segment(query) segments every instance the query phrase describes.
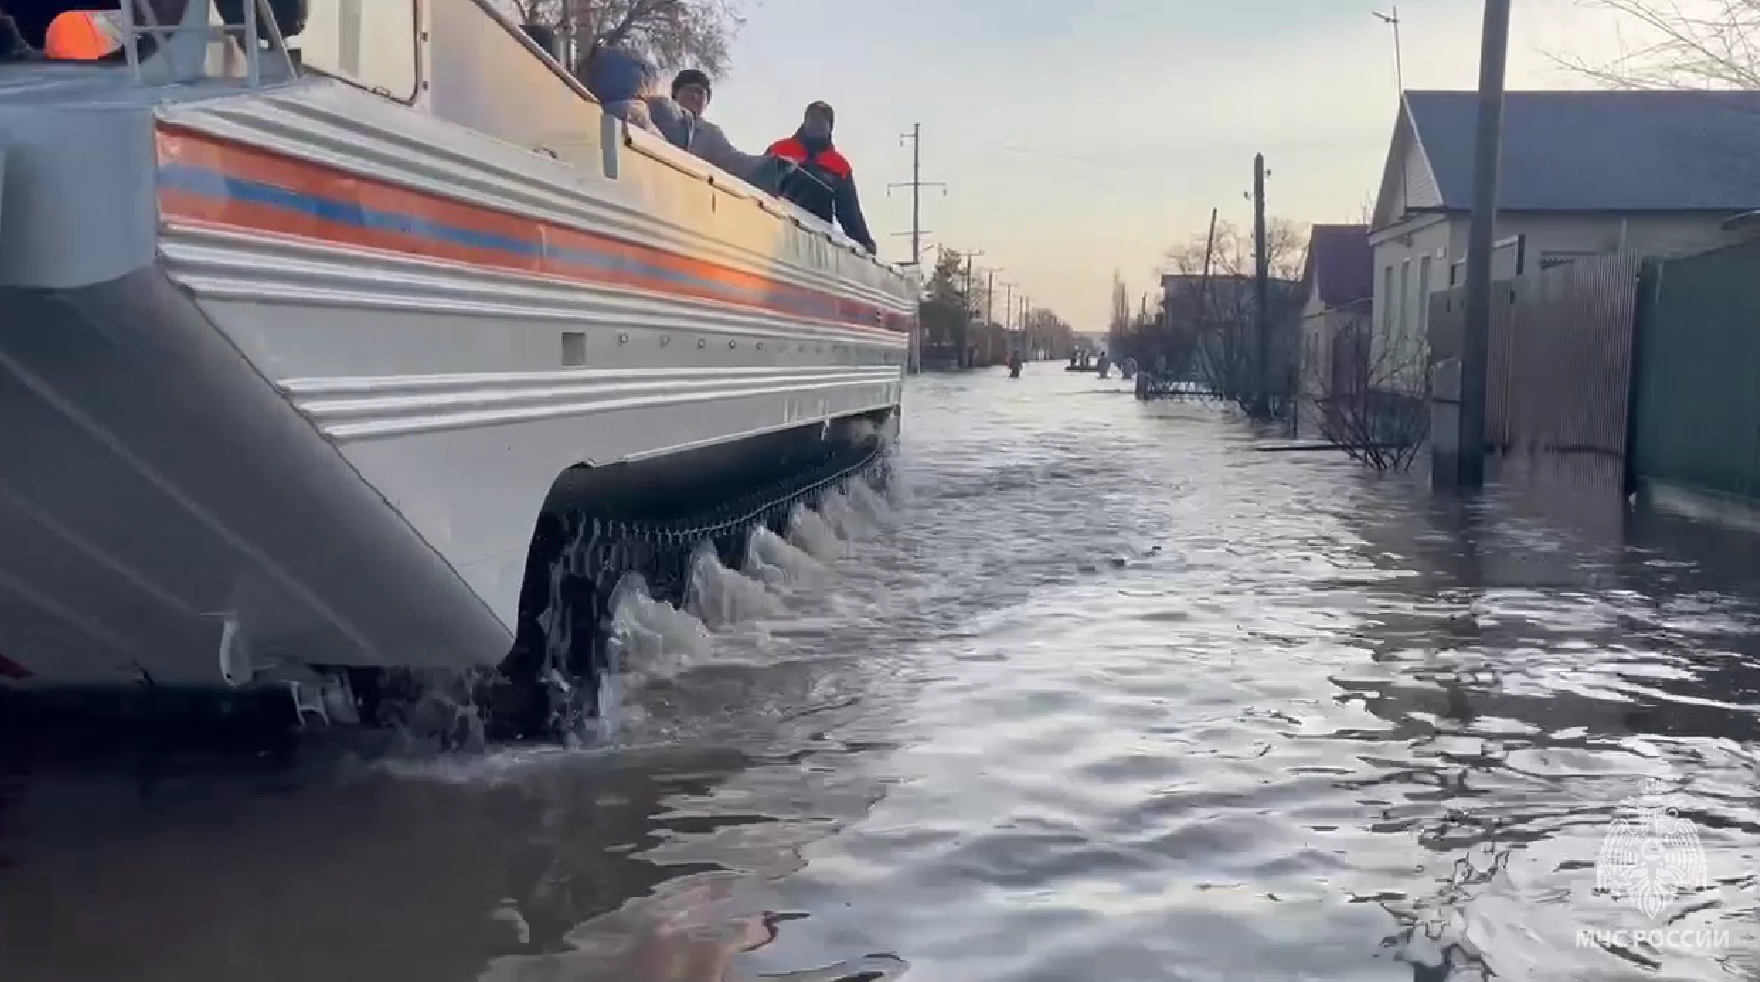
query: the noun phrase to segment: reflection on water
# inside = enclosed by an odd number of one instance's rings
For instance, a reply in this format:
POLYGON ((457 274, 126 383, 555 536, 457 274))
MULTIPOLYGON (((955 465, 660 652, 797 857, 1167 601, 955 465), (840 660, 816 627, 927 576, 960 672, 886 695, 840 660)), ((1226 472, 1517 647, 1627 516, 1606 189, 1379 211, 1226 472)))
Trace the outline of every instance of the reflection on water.
POLYGON ((704 625, 641 614, 611 745, 364 766, 208 767, 193 761, 19 769, 0 779, 0 957, 5 977, 39 981, 574 982, 1177 979, 1715 979, 1760 975, 1754 922, 1760 815, 1754 805, 1760 567, 1753 538, 1678 522, 1622 518, 1619 501, 1567 489, 1517 501, 1445 502, 1325 455, 1253 453, 1250 433, 1200 406, 1140 406, 1112 384, 1046 365, 1013 382, 997 375, 912 382, 900 503, 842 500, 751 549, 762 589, 706 566, 692 582, 704 625), (1654 843, 1633 862, 1684 870, 1654 918, 1599 887, 1609 827, 1645 792, 1690 822, 1691 840, 1654 843))

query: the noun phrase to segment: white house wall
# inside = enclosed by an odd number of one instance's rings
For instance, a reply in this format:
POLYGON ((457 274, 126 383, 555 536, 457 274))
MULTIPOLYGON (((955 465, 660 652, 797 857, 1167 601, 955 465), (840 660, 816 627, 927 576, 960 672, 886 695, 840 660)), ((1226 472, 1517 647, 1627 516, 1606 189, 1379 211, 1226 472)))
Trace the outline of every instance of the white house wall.
MULTIPOLYGON (((1414 351, 1427 326, 1427 295, 1445 287, 1453 232, 1450 221, 1442 215, 1422 218, 1375 234, 1374 241, 1375 272, 1371 360, 1371 383, 1379 385, 1391 374, 1410 375, 1400 364, 1414 351)), ((1416 385, 1415 377, 1406 380, 1416 385)), ((1419 366, 1407 366, 1415 372, 1419 366)))
MULTIPOLYGON (((1557 257, 1595 255, 1623 251, 1658 254, 1709 248, 1735 241, 1735 237, 1721 228, 1721 216, 1636 216, 1624 218, 1609 215, 1555 216, 1514 215, 1499 217, 1497 239, 1523 234, 1527 237, 1525 271, 1538 270, 1549 252, 1557 257)), ((1466 256, 1470 222, 1464 217, 1455 220, 1450 253, 1457 260, 1466 256)))
MULTIPOLYGON (((1374 288, 1376 350, 1384 351, 1389 338, 1421 338, 1428 322, 1428 295, 1448 288, 1465 273, 1458 265, 1467 254, 1470 220, 1466 215, 1421 217, 1374 234, 1375 283, 1374 288), (1423 276, 1423 257, 1430 256, 1430 275, 1423 276)), ((1736 236, 1722 229, 1718 217, 1684 216, 1547 216, 1518 214, 1500 217, 1495 237, 1500 240, 1517 235, 1527 236, 1524 272, 1538 270, 1546 258, 1579 257, 1621 251, 1662 254, 1711 248, 1734 241, 1736 236)))

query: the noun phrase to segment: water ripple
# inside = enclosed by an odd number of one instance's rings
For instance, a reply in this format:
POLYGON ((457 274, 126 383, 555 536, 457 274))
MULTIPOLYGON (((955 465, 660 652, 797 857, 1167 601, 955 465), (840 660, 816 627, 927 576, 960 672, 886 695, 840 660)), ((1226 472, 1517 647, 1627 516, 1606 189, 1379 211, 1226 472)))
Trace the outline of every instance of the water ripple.
POLYGON ((1748 539, 1648 517, 1614 521, 1582 501, 1446 503, 1323 454, 1255 454, 1247 427, 1200 405, 1144 405, 1102 392, 1118 385, 1037 365, 1017 382, 994 376, 913 380, 896 514, 881 527, 861 499, 830 509, 800 542, 843 536, 811 582, 784 582, 742 621, 716 607, 710 657, 678 661, 631 686, 630 721, 615 745, 582 752, 522 751, 262 787, 189 776, 148 798, 112 779, 36 776, 1 786, 0 949, 22 978, 52 982, 405 979, 868 982, 1315 979, 1704 979, 1760 976, 1755 923, 1760 816, 1754 797, 1760 676, 1760 553, 1748 539), (1595 869, 1612 822, 1648 790, 1690 823, 1706 869, 1652 918, 1603 890, 1595 869))

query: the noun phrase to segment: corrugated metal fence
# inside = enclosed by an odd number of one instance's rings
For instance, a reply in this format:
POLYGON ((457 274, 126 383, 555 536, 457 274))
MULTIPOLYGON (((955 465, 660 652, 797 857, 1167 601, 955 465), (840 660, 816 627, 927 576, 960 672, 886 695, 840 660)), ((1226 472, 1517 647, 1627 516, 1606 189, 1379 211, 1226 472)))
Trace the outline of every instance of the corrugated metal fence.
POLYGON ((1510 313, 1501 340, 1494 331, 1494 352, 1490 405, 1503 411, 1492 419, 1503 427, 1489 436, 1506 451, 1595 452, 1617 457, 1625 455, 1632 342, 1641 258, 1630 254, 1617 254, 1579 260, 1512 280, 1510 313))
MULTIPOLYGON (((1625 455, 1632 338, 1642 258, 1632 254, 1612 254, 1578 261, 1494 283, 1487 388, 1487 442, 1502 453, 1596 453, 1617 457, 1625 455)), ((1432 361, 1458 356, 1464 316, 1464 288, 1456 287, 1432 297, 1430 336, 1432 361)))
POLYGON ((1749 242, 1682 258, 1652 261, 1647 272, 1637 345, 1638 375, 1635 387, 1633 469, 1639 478, 1727 496, 1760 500, 1760 242, 1749 242))

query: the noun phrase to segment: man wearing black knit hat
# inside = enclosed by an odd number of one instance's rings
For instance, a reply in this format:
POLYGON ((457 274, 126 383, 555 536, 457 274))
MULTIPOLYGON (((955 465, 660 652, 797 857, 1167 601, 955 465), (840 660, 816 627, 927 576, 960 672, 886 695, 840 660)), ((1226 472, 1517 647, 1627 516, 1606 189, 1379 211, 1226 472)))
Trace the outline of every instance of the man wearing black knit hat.
POLYGON ((783 188, 784 196, 804 209, 829 223, 840 224, 848 236, 865 247, 871 254, 876 252, 876 246, 863 217, 851 165, 832 143, 835 112, 827 102, 815 101, 806 108, 801 125, 793 136, 778 141, 769 148, 769 155, 794 163, 800 172, 792 175, 783 188))
POLYGON ((690 152, 709 163, 743 180, 759 183, 760 170, 766 163, 764 156, 745 154, 734 147, 718 125, 707 120, 705 114, 712 97, 712 86, 709 77, 700 69, 686 69, 677 74, 672 83, 672 98, 695 118, 695 122, 688 148, 690 152))

